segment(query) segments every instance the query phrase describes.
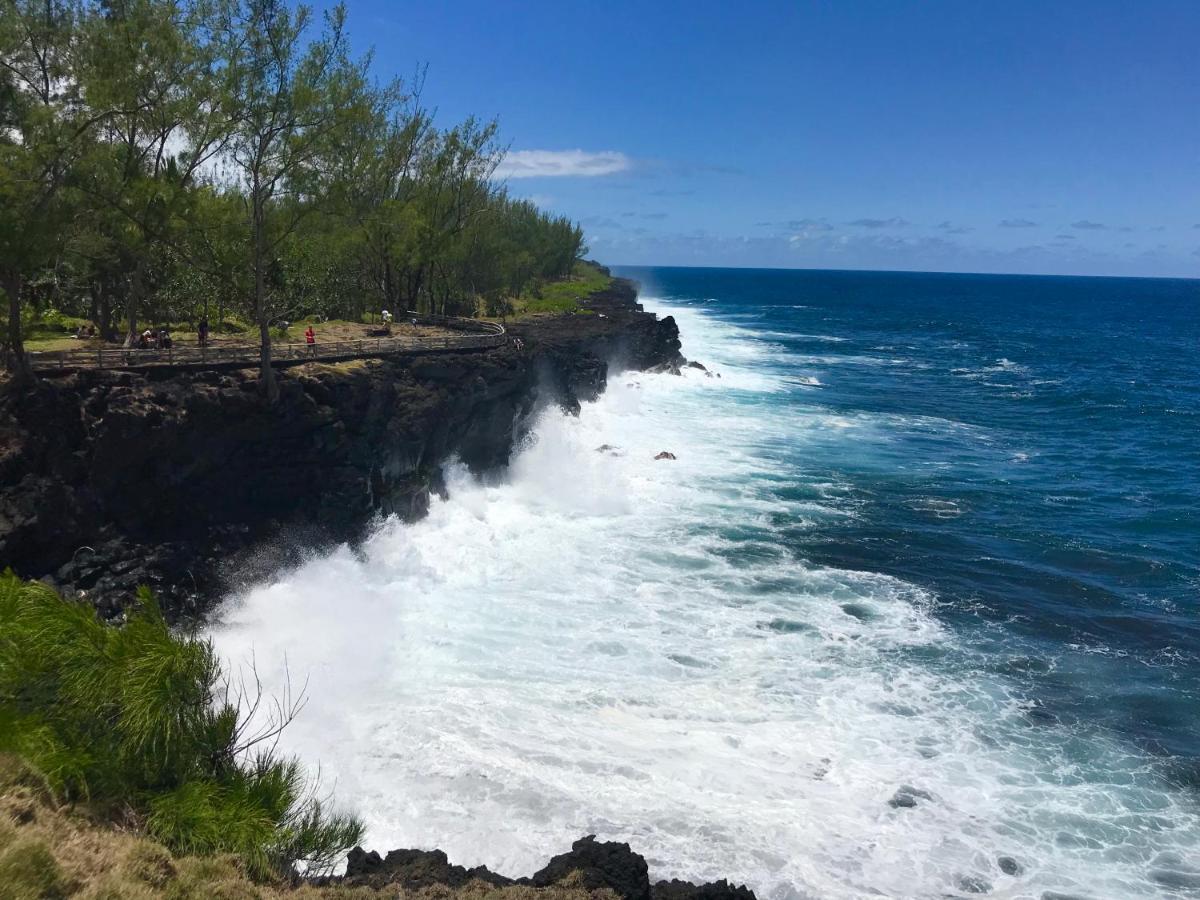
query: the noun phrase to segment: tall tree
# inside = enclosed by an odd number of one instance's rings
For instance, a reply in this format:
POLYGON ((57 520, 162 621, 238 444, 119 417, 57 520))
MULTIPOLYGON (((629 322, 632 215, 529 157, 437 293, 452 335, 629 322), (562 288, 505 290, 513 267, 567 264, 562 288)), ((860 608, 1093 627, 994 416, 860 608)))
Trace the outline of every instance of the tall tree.
POLYGON ((120 224, 115 233, 128 284, 126 294, 126 346, 131 346, 137 335, 137 316, 145 303, 151 267, 163 257, 164 245, 174 244, 198 177, 214 164, 229 138, 228 122, 217 76, 220 48, 213 35, 214 16, 208 3, 170 0, 105 0, 103 13, 92 18, 80 69, 89 104, 114 111, 98 130, 97 141, 80 182, 94 202, 115 212, 120 224))
POLYGON ((260 387, 270 402, 278 398, 278 388, 271 364, 271 328, 277 288, 277 251, 312 207, 303 189, 328 136, 363 112, 366 64, 351 61, 345 27, 345 7, 340 5, 326 15, 322 35, 308 43, 305 39, 312 22, 312 9, 302 5, 293 10, 282 0, 234 0, 223 23, 226 102, 232 112, 229 157, 243 193, 249 228, 249 258, 253 275, 253 312, 260 339, 260 387))
POLYGON ((23 285, 31 273, 54 256, 60 240, 62 208, 61 197, 72 166, 94 122, 86 112, 80 99, 73 58, 78 46, 78 27, 82 12, 75 0, 3 0, 0 4, 0 287, 7 296, 7 365, 20 388, 33 376, 24 347, 21 318, 23 285))

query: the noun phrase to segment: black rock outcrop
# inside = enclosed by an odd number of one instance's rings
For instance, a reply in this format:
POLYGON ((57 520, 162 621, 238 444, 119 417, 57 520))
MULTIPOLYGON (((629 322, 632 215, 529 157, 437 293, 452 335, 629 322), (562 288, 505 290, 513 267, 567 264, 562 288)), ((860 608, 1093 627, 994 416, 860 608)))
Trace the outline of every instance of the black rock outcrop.
POLYGON ((412 890, 436 884, 457 887, 477 879, 499 886, 517 884, 543 888, 566 882, 589 891, 607 889, 624 900, 756 900, 755 894, 745 886, 734 886, 723 880, 699 885, 680 880, 660 881, 651 886, 646 860, 626 843, 596 841, 595 835, 588 835, 574 842, 570 851, 553 857, 546 866, 528 878, 510 879, 496 874, 483 867, 470 869, 450 864, 442 851, 393 850, 384 857, 357 847, 349 853, 345 875, 339 880, 351 885, 394 886, 412 890))
POLYGON ((185 372, 85 372, 43 379, 32 392, 0 401, 0 566, 85 594, 106 616, 117 617, 140 583, 153 587, 170 616, 199 615, 218 594, 243 580, 262 577, 324 543, 357 540, 378 516, 395 514, 410 520, 425 514, 431 494, 439 491, 441 464, 454 454, 477 472, 505 465, 539 407, 554 403, 572 411, 604 390, 609 367, 643 369, 682 362, 677 325, 641 310, 633 283, 616 279, 612 288, 588 298, 582 313, 531 318, 511 327, 514 343, 499 350, 385 358, 338 366, 313 364, 280 371, 280 400, 271 406, 259 396, 253 370, 185 372))
POLYGON ((433 885, 458 887, 473 880, 480 880, 496 885, 510 885, 513 881, 491 872, 484 866, 468 869, 462 866, 450 864, 445 853, 439 850, 426 851, 416 850, 392 850, 382 859, 376 851, 368 852, 357 846, 348 853, 345 880, 354 884, 377 886, 392 885, 414 891, 433 885))
POLYGON ((536 887, 544 887, 558 883, 573 873, 578 873, 579 885, 589 890, 608 888, 625 900, 650 900, 651 894, 647 865, 643 857, 633 852, 627 843, 598 842, 592 834, 574 842, 570 851, 552 858, 549 863, 530 878, 529 883, 536 887))

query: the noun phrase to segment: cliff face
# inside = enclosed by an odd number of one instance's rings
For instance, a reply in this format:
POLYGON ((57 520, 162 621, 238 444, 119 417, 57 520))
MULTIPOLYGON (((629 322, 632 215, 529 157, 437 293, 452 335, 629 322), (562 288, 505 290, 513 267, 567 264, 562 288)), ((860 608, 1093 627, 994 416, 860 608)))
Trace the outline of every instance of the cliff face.
POLYGON ((83 592, 107 615, 117 615, 137 585, 150 584, 173 616, 197 615, 235 576, 263 575, 316 544, 358 539, 376 516, 396 513, 410 519, 424 514, 444 461, 455 453, 477 472, 505 465, 537 408, 551 402, 572 410, 603 391, 609 366, 644 369, 680 362, 676 323, 642 311, 633 284, 618 279, 611 289, 586 300, 587 314, 528 319, 509 330, 522 344, 486 352, 397 357, 332 366, 313 364, 282 371, 280 402, 269 406, 258 395, 253 371, 177 373, 91 372, 44 380, 34 393, 0 408, 0 563, 27 577, 47 577, 59 586, 83 592))

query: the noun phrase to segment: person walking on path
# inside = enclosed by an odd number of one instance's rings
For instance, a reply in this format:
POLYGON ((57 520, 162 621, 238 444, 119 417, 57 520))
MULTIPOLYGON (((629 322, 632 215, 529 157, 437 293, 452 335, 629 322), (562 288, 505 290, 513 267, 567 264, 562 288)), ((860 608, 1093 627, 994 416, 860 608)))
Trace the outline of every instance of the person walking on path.
POLYGON ((311 324, 310 323, 304 332, 309 355, 315 356, 315 333, 311 324))

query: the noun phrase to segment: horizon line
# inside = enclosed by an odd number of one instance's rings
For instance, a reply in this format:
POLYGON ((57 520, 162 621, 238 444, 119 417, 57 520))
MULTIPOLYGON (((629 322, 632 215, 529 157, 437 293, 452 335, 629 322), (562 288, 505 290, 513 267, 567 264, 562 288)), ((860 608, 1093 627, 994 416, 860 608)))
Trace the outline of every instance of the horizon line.
POLYGON ((726 270, 817 272, 929 275, 950 275, 1025 278, 1086 278, 1120 280, 1200 281, 1200 275, 1126 275, 1104 274, 1076 274, 1025 272, 1020 273, 946 270, 843 268, 727 265, 723 266, 707 265, 670 265, 615 263, 604 263, 599 264, 612 268, 632 268, 726 270))

